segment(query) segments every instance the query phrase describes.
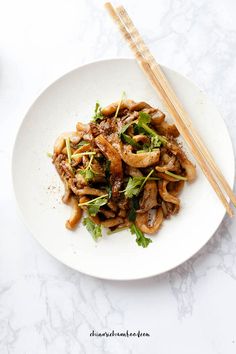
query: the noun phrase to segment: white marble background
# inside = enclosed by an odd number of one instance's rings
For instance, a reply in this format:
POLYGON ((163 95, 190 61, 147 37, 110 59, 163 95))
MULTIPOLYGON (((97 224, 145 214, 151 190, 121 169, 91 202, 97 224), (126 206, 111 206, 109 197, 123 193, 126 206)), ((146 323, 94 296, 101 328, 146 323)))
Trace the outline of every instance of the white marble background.
MULTIPOLYGON (((236 349, 236 220, 226 218, 210 242, 191 260, 167 274, 147 280, 130 282, 116 282, 94 279, 67 268, 47 254, 33 239, 18 217, 11 185, 10 168, 12 147, 17 129, 22 119, 22 114, 38 93, 48 84, 65 72, 85 62, 106 57, 132 56, 103 8, 103 1, 67 0, 1 0, 0 21, 0 153, 1 162, 0 207, 0 354, 56 354, 101 353, 124 354, 128 353, 173 354, 234 354, 236 349), (151 333, 149 338, 92 338, 88 335, 92 329, 99 331, 109 330, 122 331, 127 329, 131 331, 139 330, 151 333)), ((123 0, 124 4, 149 45, 161 63, 179 71, 192 79, 207 92, 222 113, 236 148, 236 84, 236 0, 175 0, 131 1, 123 0)))

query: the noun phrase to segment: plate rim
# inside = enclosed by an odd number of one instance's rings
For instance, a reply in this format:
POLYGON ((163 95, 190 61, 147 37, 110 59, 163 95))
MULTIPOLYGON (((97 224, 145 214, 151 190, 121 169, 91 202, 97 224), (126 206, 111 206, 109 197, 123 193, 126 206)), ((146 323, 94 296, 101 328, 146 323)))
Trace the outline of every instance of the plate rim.
MULTIPOLYGON (((131 281, 147 279, 164 274, 175 269, 191 259, 195 255, 202 250, 203 247, 207 244, 217 231, 226 216, 226 210, 223 214, 219 223, 209 237, 200 248, 189 255, 187 259, 175 265, 168 269, 158 273, 154 272, 148 275, 143 276, 134 276, 127 278, 117 277, 113 278, 108 276, 99 276, 99 275, 77 269, 69 264, 65 260, 60 259, 49 250, 35 235, 24 216, 22 208, 17 197, 16 188, 14 181, 14 159, 18 138, 25 120, 28 114, 35 103, 42 95, 45 91, 62 79, 73 72, 88 66, 103 62, 118 61, 129 61, 136 62, 135 58, 125 57, 110 57, 106 58, 90 61, 78 66, 78 65, 65 72, 54 80, 46 83, 32 99, 30 104, 28 104, 22 115, 22 118, 16 130, 11 157, 11 182, 13 187, 14 197, 17 206, 18 214, 23 223, 33 238, 48 254, 59 262, 73 270, 94 278, 112 281, 131 281)), ((222 115, 214 101, 208 96, 204 90, 191 79, 190 79, 181 73, 165 65, 160 64, 162 68, 166 69, 188 81, 206 96, 209 103, 213 105, 217 110, 226 129, 226 131, 230 144, 231 149, 233 156, 233 175, 232 182, 229 184, 232 189, 235 183, 235 154, 231 137, 228 128, 222 115)), ((229 201, 228 196, 227 199, 229 201)))

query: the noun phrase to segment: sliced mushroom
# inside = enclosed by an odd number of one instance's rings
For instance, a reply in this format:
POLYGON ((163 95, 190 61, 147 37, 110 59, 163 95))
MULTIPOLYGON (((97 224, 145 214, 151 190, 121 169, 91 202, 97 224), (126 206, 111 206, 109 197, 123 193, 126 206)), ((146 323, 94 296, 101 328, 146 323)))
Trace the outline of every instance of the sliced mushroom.
POLYGON ((111 227, 113 227, 123 223, 124 220, 122 219, 124 218, 118 217, 114 218, 112 218, 108 220, 102 221, 101 220, 101 225, 108 228, 111 227))
POLYGON ((88 133, 90 130, 90 128, 88 124, 84 124, 80 122, 79 121, 76 125, 76 130, 79 132, 88 133))
POLYGON ((127 165, 126 170, 126 174, 127 174, 133 177, 142 177, 143 175, 141 171, 137 168, 133 167, 127 165))
POLYGON ((175 196, 179 195, 179 194, 183 188, 184 187, 184 183, 186 183, 182 180, 174 182, 170 182, 168 185, 168 191, 171 195, 175 196))
POLYGON ((160 150, 159 149, 155 151, 144 153, 136 154, 132 153, 131 146, 129 145, 124 145, 120 144, 120 153, 123 161, 132 167, 143 168, 154 165, 155 164, 159 161, 160 154, 160 150))
POLYGON ((115 102, 102 109, 101 112, 104 116, 110 116, 116 113, 116 111, 119 104, 120 106, 120 110, 127 108, 129 109, 130 107, 134 102, 131 100, 122 100, 120 104, 119 100, 118 102, 115 102))
POLYGON ((83 135, 78 132, 65 132, 59 136, 56 140, 54 146, 54 151, 56 154, 60 154, 65 146, 66 145, 65 140, 65 139, 69 137, 73 143, 76 139, 76 143, 80 143, 79 142, 82 138, 83 135))
POLYGON ((176 178, 169 175, 163 172, 157 172, 157 177, 158 177, 164 180, 172 182, 176 182, 177 181, 176 178))
POLYGON ((119 195, 119 191, 121 187, 123 178, 123 174, 122 163, 121 158, 118 151, 113 147, 103 135, 98 135, 95 139, 96 144, 108 160, 110 160, 110 172, 111 176, 110 177, 110 181, 112 188, 112 193, 114 197, 118 196, 119 195))
POLYGON ((155 166, 155 168, 158 172, 173 171, 175 168, 175 164, 174 166, 175 161, 175 157, 173 155, 173 157, 169 159, 169 161, 166 165, 162 166, 155 166))
POLYGON ((76 198, 75 197, 71 197, 70 200, 70 205, 72 206, 72 210, 71 214, 70 219, 66 221, 66 227, 71 230, 73 230, 76 226, 80 220, 82 216, 83 211, 82 210, 78 205, 78 202, 76 198))
POLYGON ((113 211, 105 209, 106 208, 100 208, 99 211, 99 213, 101 213, 107 218, 113 218, 115 217, 115 213, 113 211))
POLYGON ((134 103, 130 106, 130 111, 140 111, 146 108, 152 108, 148 103, 141 101, 142 102, 134 103))
POLYGON ((164 113, 157 109, 155 113, 152 114, 151 122, 155 127, 160 125, 163 121, 164 123, 165 118, 165 114, 164 113))
POLYGON ((87 187, 82 188, 84 189, 79 189, 78 191, 78 195, 82 196, 83 195, 101 196, 104 196, 106 193, 106 191, 93 188, 89 187, 85 186, 87 187))
POLYGON ((70 199, 71 195, 71 189, 69 187, 67 182, 64 182, 65 190, 65 192, 62 198, 62 202, 65 204, 69 204, 70 199))
POLYGON ((140 213, 144 213, 157 205, 157 196, 158 190, 157 185, 155 181, 147 181, 144 187, 143 195, 140 201, 139 205, 140 209, 139 211, 140 213))
POLYGON ((175 143, 171 142, 170 144, 170 141, 167 145, 168 148, 175 156, 176 154, 179 159, 180 164, 182 167, 186 172, 186 176, 188 181, 191 182, 196 178, 196 169, 194 165, 190 162, 181 148, 175 143))
POLYGON ((137 143, 140 142, 145 143, 143 144, 148 143, 150 142, 150 138, 149 140, 148 136, 141 134, 139 135, 137 135, 133 136, 133 140, 137 142, 137 143))
POLYGON ((180 159, 180 163, 182 167, 185 171, 186 173, 186 177, 189 182, 191 182, 195 180, 196 176, 196 169, 194 165, 185 157, 185 158, 180 159))
POLYGON ((171 202, 171 203, 179 205, 180 203, 180 199, 172 195, 167 191, 167 187, 168 181, 164 180, 159 180, 158 183, 158 188, 160 195, 164 201, 171 202))
POLYGON ((179 132, 174 124, 172 125, 168 124, 168 123, 164 121, 157 125, 156 123, 156 128, 159 134, 167 136, 170 136, 176 138, 179 136, 179 132))
POLYGON ((137 214, 136 220, 135 223, 140 230, 145 233, 150 234, 157 232, 161 225, 163 220, 163 215, 162 208, 158 208, 158 209, 156 212, 153 223, 150 226, 149 221, 150 215, 149 211, 143 214, 137 214))

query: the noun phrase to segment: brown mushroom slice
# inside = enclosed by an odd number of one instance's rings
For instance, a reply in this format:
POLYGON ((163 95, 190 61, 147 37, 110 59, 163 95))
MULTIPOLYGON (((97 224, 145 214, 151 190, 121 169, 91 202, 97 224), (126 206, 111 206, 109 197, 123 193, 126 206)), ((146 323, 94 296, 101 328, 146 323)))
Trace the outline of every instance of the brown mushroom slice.
POLYGON ((175 161, 175 157, 173 157, 175 156, 171 157, 169 161, 166 165, 162 166, 155 166, 155 168, 158 172, 173 171, 175 168, 175 164, 174 166, 175 161))
POLYGON ((72 206, 72 210, 71 215, 69 220, 67 220, 65 225, 68 229, 73 230, 79 222, 81 218, 83 213, 82 209, 78 206, 78 202, 76 198, 75 197, 71 197, 70 200, 70 205, 72 206))
POLYGON ((116 203, 114 201, 110 200, 109 200, 107 204, 110 209, 115 212, 117 211, 118 207, 116 203))
POLYGON ((132 167, 128 165, 126 167, 126 174, 133 177, 142 177, 143 175, 142 173, 138 168, 132 167))
POLYGON ((156 126, 158 127, 163 121, 164 123, 165 118, 165 114, 159 110, 157 109, 155 113, 152 114, 151 122, 156 128, 156 126))
POLYGON ((119 104, 120 106, 120 110, 127 108, 128 108, 129 110, 130 106, 135 102, 131 100, 122 100, 120 104, 120 101, 116 102, 113 103, 102 109, 101 112, 104 116, 110 116, 116 113, 116 111, 119 104))
POLYGON ((158 163, 160 156, 160 151, 159 149, 155 151, 137 154, 132 153, 131 146, 128 145, 128 146, 120 144, 121 145, 120 152, 122 160, 127 164, 132 167, 141 168, 143 168, 154 165, 154 164, 158 163))
POLYGON ((141 101, 142 102, 134 103, 130 106, 130 111, 140 111, 146 108, 152 108, 148 103, 141 101))
POLYGON ((101 221, 99 217, 97 216, 99 215, 93 216, 89 215, 89 217, 95 224, 100 225, 101 225, 101 221))
POLYGON ((139 205, 140 209, 138 212, 140 213, 144 213, 149 210, 153 208, 157 205, 157 196, 158 190, 157 185, 155 181, 147 181, 144 187, 143 195, 140 201, 139 205))
POLYGON ((168 192, 172 195, 176 197, 178 195, 179 195, 182 190, 184 186, 185 181, 181 180, 180 181, 172 182, 171 181, 168 185, 168 192))
POLYGON ((123 209, 120 209, 119 213, 118 211, 118 216, 123 217, 121 218, 125 218, 127 213, 127 211, 123 209))
POLYGON ((185 154, 177 144, 172 142, 170 144, 170 141, 167 145, 167 148, 175 155, 179 158, 179 161, 182 167, 186 172, 186 177, 189 182, 192 182, 196 177, 196 168, 192 163, 186 156, 185 154))
POLYGON ((141 142, 145 144, 146 143, 150 143, 150 138, 149 140, 148 136, 141 134, 133 136, 133 140, 138 143, 139 142, 141 142))
POLYGON ((168 181, 164 180, 159 180, 158 183, 158 187, 159 193, 161 197, 164 201, 171 202, 171 203, 179 205, 180 203, 180 199, 172 195, 167 191, 167 187, 168 181))
POLYGON ((103 209, 105 208, 100 208, 99 211, 99 213, 101 213, 107 218, 113 218, 115 217, 115 213, 111 210, 103 209))
POLYGON ((54 147, 54 151, 56 154, 60 154, 65 146, 66 145, 65 140, 65 139, 69 137, 73 142, 76 141, 76 143, 80 143, 79 142, 82 138, 83 134, 81 134, 77 132, 65 132, 58 136, 58 137, 55 142, 54 147))
POLYGON ((97 145, 101 151, 110 162, 110 174, 111 174, 110 178, 110 182, 112 186, 112 193, 114 197, 119 195, 119 191, 121 187, 123 180, 123 176, 122 161, 118 151, 111 145, 103 135, 100 135, 95 138, 95 141, 97 145))
POLYGON ((101 190, 93 188, 87 186, 82 189, 77 189, 79 190, 77 192, 79 196, 86 195, 99 196, 103 196, 107 193, 106 192, 105 190, 101 190))
POLYGON ((185 157, 181 159, 180 158, 180 163, 182 167, 185 171, 186 173, 186 177, 189 182, 191 182, 195 180, 196 176, 196 169, 194 165, 185 157))
POLYGON ((157 177, 158 177, 164 180, 172 182, 176 182, 177 180, 176 178, 169 175, 163 172, 157 172, 157 177))
POLYGON ((79 132, 88 133, 90 130, 90 126, 87 124, 83 124, 85 123, 78 122, 76 125, 76 130, 79 132))
POLYGON ((120 217, 115 217, 117 218, 112 218, 108 220, 102 221, 101 220, 101 225, 108 228, 116 226, 123 223, 124 219, 120 217))
POLYGON ((157 125, 155 126, 158 133, 162 135, 169 136, 176 138, 179 136, 179 132, 174 124, 172 125, 168 124, 168 123, 164 121, 157 125))
POLYGON ((163 221, 163 213, 162 208, 158 208, 156 212, 156 214, 153 222, 150 226, 149 221, 150 215, 149 211, 143 214, 137 214, 136 220, 135 223, 139 229, 143 232, 147 234, 152 234, 158 231, 163 221))
POLYGON ((65 192, 62 198, 62 202, 65 204, 69 204, 71 195, 71 189, 69 187, 67 182, 64 182, 65 190, 65 192))

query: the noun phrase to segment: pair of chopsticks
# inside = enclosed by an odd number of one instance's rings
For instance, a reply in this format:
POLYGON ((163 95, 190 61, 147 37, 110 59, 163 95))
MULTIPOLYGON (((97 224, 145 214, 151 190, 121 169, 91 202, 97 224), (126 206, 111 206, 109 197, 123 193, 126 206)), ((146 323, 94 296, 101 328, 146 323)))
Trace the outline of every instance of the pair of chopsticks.
POLYGON ((121 6, 114 8, 111 3, 106 3, 105 7, 110 15, 117 25, 122 35, 129 45, 143 71, 155 89, 162 99, 165 105, 171 114, 176 126, 202 170, 211 185, 224 206, 229 216, 233 217, 233 212, 225 196, 224 191, 228 196, 235 207, 236 205, 236 197, 208 149, 195 129, 188 114, 184 108, 176 95, 158 63, 157 63, 123 6, 121 6))

